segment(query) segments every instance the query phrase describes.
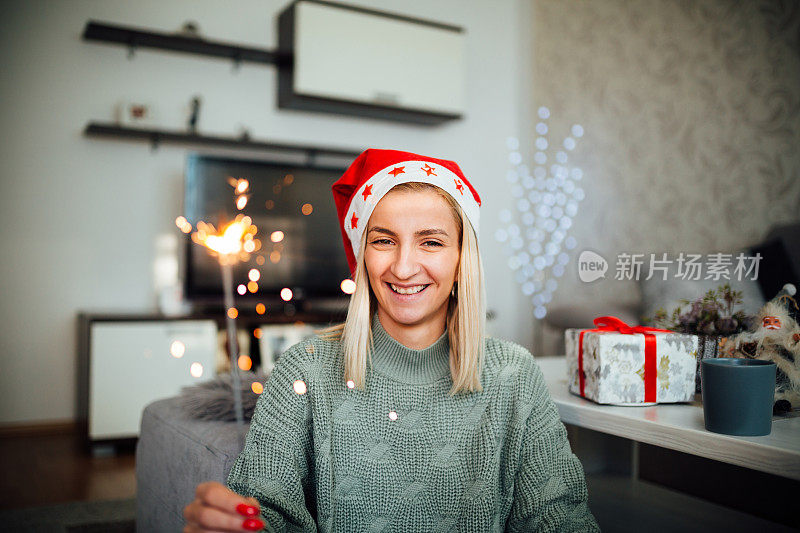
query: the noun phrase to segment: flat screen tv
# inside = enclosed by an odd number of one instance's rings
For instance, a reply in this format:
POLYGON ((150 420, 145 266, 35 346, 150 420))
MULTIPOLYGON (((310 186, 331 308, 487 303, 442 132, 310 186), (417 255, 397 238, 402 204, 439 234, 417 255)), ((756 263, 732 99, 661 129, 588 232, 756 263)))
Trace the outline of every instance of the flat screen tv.
MULTIPOLYGON (((239 212, 250 216, 258 229, 257 237, 261 242, 261 248, 250 256, 249 260, 234 267, 234 290, 240 285, 248 285, 250 269, 257 269, 260 275, 256 292, 234 293, 237 303, 284 303, 279 299, 282 288, 292 289, 294 302, 347 297, 341 290, 341 282, 350 275, 331 191, 332 184, 341 176, 345 169, 261 161, 234 159, 190 153, 187 160, 184 195, 184 215, 195 229, 199 220, 214 224, 219 229, 219 220, 232 220, 239 212), (228 178, 246 178, 250 185, 250 198, 241 212, 235 206, 235 191, 228 178), (271 238, 273 232, 282 232, 283 238, 275 243, 271 238)), ((185 277, 185 292, 188 300, 201 305, 222 305, 223 293, 219 263, 201 246, 189 240, 186 246, 185 277)))

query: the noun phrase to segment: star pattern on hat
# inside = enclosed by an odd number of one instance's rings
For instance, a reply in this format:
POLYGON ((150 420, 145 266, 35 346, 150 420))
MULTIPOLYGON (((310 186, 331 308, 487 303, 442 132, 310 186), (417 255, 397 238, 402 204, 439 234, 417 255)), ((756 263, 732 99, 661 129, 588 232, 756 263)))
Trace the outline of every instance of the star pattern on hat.
POLYGON ((354 211, 351 218, 351 229, 356 229, 357 227, 358 217, 357 219, 356 214, 354 211))
POLYGON ((436 176, 437 174, 434 172, 435 168, 426 163, 424 167, 422 167, 422 170, 426 172, 428 176, 432 175, 436 176))
POLYGON ((405 167, 404 166, 400 167, 396 167, 391 171, 388 173, 396 177, 398 175, 402 173, 405 173, 404 169, 405 167))
POLYGON ((363 193, 362 191, 362 195, 364 199, 365 202, 366 201, 368 196, 372 195, 372 184, 370 184, 365 187, 363 193))
POLYGON ((454 179, 454 180, 456 187, 456 188, 463 197, 463 185, 459 179, 454 179))

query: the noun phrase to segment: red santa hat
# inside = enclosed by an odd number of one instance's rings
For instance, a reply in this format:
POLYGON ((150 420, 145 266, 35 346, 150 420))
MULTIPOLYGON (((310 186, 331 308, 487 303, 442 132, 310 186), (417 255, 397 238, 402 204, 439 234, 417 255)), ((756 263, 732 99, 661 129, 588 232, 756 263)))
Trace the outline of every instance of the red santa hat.
POLYGON ((475 231, 476 239, 478 233, 480 198, 477 192, 465 177, 458 165, 452 161, 433 158, 403 151, 376 149, 368 149, 358 156, 339 180, 333 184, 332 189, 347 257, 351 272, 355 272, 358 246, 372 212, 381 198, 397 184, 408 182, 421 182, 433 184, 448 192, 459 204, 475 231))

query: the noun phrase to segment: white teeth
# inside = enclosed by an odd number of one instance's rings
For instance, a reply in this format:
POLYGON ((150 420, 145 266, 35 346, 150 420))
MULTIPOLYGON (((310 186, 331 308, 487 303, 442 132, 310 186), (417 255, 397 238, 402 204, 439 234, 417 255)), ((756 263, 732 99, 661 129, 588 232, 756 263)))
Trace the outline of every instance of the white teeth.
POLYGON ((408 288, 404 288, 398 287, 390 283, 391 288, 396 292, 403 294, 415 294, 419 292, 425 288, 425 285, 420 285, 413 287, 408 288))

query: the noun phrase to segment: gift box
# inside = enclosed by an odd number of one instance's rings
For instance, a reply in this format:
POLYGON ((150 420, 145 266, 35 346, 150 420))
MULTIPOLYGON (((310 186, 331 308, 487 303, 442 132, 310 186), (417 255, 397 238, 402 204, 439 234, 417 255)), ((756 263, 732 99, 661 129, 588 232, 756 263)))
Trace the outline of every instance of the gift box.
POLYGON ((726 337, 711 335, 698 335, 697 367, 696 371, 695 392, 699 394, 702 392, 701 387, 701 363, 702 359, 722 357, 726 356, 720 354, 720 346, 726 339, 726 337))
POLYGON ((569 390, 573 393, 601 404, 630 405, 651 405, 657 403, 688 402, 694 400, 699 340, 697 336, 640 326, 631 327, 615 317, 601 317, 594 320, 596 327, 588 330, 568 329, 565 333, 569 390))

